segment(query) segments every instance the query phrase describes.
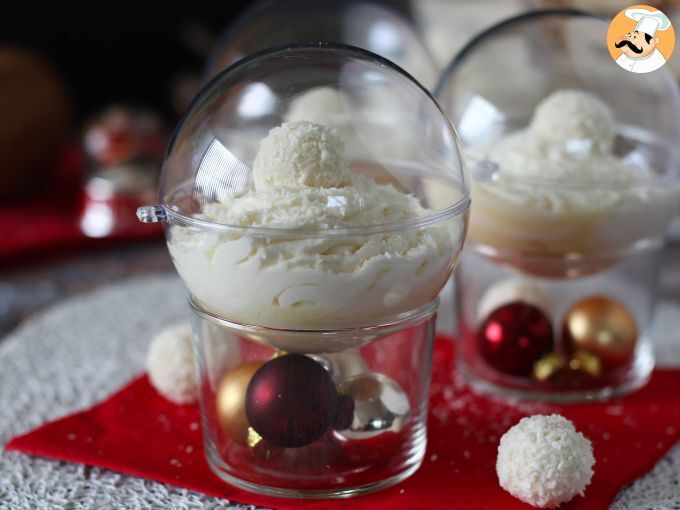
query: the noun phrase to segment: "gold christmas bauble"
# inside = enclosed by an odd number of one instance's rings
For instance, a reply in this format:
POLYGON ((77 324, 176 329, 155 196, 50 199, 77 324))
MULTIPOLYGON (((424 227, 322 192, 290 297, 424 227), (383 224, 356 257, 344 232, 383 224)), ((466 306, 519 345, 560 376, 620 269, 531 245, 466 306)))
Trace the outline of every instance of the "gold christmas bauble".
POLYGON ((246 392, 251 379, 257 370, 263 365, 264 361, 257 360, 242 363, 229 370, 223 377, 218 386, 216 397, 216 407, 218 423, 226 435, 236 442, 245 446, 249 446, 249 425, 246 415, 245 406, 246 392))
POLYGON ((624 305, 613 299, 602 296, 593 296, 581 300, 572 306, 565 315, 563 323, 563 343, 569 352, 575 352, 580 350, 593 354, 599 358, 605 370, 618 368, 630 362, 633 356, 637 342, 638 332, 634 317, 624 305))

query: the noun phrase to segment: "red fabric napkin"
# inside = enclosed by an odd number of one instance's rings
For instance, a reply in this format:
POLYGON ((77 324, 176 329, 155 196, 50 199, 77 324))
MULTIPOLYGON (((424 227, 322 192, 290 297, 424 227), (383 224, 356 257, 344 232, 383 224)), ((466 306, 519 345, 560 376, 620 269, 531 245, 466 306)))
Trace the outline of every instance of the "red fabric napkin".
POLYGON ((429 424, 429 444, 425 461, 416 474, 393 488, 349 500, 327 501, 303 501, 279 499, 248 493, 227 485, 213 476, 204 460, 198 410, 195 406, 177 406, 161 398, 150 385, 146 376, 141 376, 104 402, 90 409, 47 424, 25 435, 12 439, 5 448, 46 457, 98 466, 195 490, 235 501, 283 509, 370 509, 374 510, 402 508, 430 510, 439 508, 524 509, 531 507, 515 499, 499 487, 495 472, 496 449, 500 435, 525 415, 557 412, 567 417, 593 442, 596 460, 595 475, 583 498, 577 497, 561 508, 605 509, 621 488, 649 470, 680 437, 680 401, 676 395, 680 383, 680 370, 656 370, 649 384, 633 395, 605 403, 565 406, 505 402, 499 399, 480 396, 470 392, 454 374, 454 343, 440 338, 436 343, 429 424))

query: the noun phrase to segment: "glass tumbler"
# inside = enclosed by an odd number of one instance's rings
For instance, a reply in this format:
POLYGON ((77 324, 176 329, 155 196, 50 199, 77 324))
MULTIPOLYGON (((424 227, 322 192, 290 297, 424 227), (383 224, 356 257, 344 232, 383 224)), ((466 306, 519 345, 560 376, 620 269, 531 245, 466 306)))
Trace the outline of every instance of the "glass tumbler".
POLYGON ((610 253, 573 261, 504 253, 487 245, 472 243, 466 247, 456 274, 458 331, 459 339, 458 366, 468 381, 478 389, 507 396, 559 402, 573 402, 604 399, 639 388, 647 382, 654 365, 651 341, 652 320, 657 296, 658 271, 662 260, 664 244, 662 238, 648 240, 625 252, 610 253), (515 264, 549 267, 560 266, 562 270, 580 271, 584 266, 600 268, 569 278, 556 278, 519 271, 515 264), (511 330, 513 323, 516 328, 544 328, 542 333, 522 337, 511 330), (588 333, 588 323, 610 321, 609 330, 588 333), (522 349, 521 342, 537 342, 539 338, 547 338, 545 346, 534 352, 530 345, 522 349), (493 349, 494 339, 498 343, 516 341, 518 346, 513 350, 493 349), (494 332, 504 327, 507 338, 494 332), (507 318, 500 316, 505 310, 507 318))
POLYGON ((200 397, 205 449, 210 467, 225 481, 245 489, 271 495, 311 498, 322 497, 343 497, 371 491, 399 482, 417 470, 425 453, 427 404, 437 302, 432 301, 421 309, 397 322, 364 327, 317 331, 283 330, 234 323, 214 315, 192 301, 194 336, 200 380, 200 397), (258 389, 262 394, 270 391, 274 404, 287 409, 285 422, 278 422, 265 415, 265 423, 256 422, 265 440, 250 425, 247 409, 245 401, 258 389), (263 383, 254 389, 250 386, 253 372, 262 368, 263 383))

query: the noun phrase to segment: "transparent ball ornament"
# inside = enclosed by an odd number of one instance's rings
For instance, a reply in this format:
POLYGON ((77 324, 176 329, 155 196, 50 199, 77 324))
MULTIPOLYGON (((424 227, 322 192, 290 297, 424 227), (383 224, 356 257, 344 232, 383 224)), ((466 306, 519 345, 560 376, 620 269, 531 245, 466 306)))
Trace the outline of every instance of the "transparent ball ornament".
POLYGON ((410 15, 410 6, 408 0, 326 0, 322 2, 311 0, 262 0, 257 2, 225 29, 209 59, 205 75, 212 77, 231 64, 252 53, 272 46, 290 43, 323 42, 343 43, 359 47, 380 55, 394 62, 406 70, 428 88, 433 87, 438 77, 438 70, 431 55, 416 30, 410 15))
POLYGON ((166 219, 168 243, 176 267, 195 298, 207 308, 227 318, 274 327, 331 327, 344 323, 370 322, 411 311, 434 299, 452 271, 463 241, 469 197, 456 133, 428 92, 396 66, 376 55, 353 47, 322 44, 280 47, 254 55, 221 73, 198 95, 174 133, 165 163, 160 186, 161 205, 140 211, 143 219, 166 219), (299 107, 300 98, 319 93, 324 95, 322 109, 299 107), (328 183, 320 172, 338 173, 328 183), (288 132, 269 133, 283 125, 288 132), (304 178, 294 172, 311 172, 304 178))
MULTIPOLYGON (((476 165, 471 180, 472 205, 468 242, 456 275, 459 368, 478 389, 517 397, 557 401, 578 401, 605 398, 641 387, 647 381, 654 365, 650 335, 665 230, 680 204, 680 159, 677 144, 680 134, 680 94, 667 68, 641 76, 620 69, 606 48, 607 21, 578 11, 557 10, 528 13, 494 26, 463 49, 452 61, 437 87, 437 97, 458 130, 467 156, 476 165), (529 359, 509 342, 504 343, 515 358, 534 368, 520 375, 499 369, 485 352, 493 343, 493 330, 487 327, 495 309, 524 305, 537 307, 551 323, 554 343, 548 351, 529 359), (627 316, 626 327, 613 326, 605 312, 596 311, 585 319, 574 314, 574 307, 600 299, 627 316), (574 323, 589 334, 577 341, 569 336, 574 323), (625 360, 612 364, 617 344, 626 348, 625 360), (609 343, 601 350, 598 342, 609 343)), ((524 318, 519 314, 510 322, 521 334, 524 318)))
POLYGON ((379 56, 354 47, 323 43, 274 48, 249 56, 218 75, 197 96, 172 136, 161 179, 159 205, 139 209, 141 221, 164 221, 167 242, 175 267, 189 290, 200 387, 202 421, 208 462, 218 477, 247 490, 274 495, 307 498, 345 497, 393 485, 416 471, 425 454, 427 403, 438 293, 449 278, 460 256, 467 225, 470 191, 455 130, 429 93, 403 70, 379 56), (329 105, 321 122, 315 109, 300 108, 299 98, 319 91, 329 105), (253 400, 263 392, 302 407, 286 428, 288 405, 253 400), (291 389, 287 382, 308 376, 320 382, 291 389))
POLYGON ((464 48, 452 62, 437 87, 437 98, 456 126, 467 153, 481 161, 485 170, 474 176, 472 188, 474 206, 469 235, 472 242, 507 255, 507 260, 529 272, 554 276, 575 276, 607 267, 617 254, 647 241, 660 239, 678 206, 678 169, 680 162, 677 141, 680 137, 680 98, 671 74, 665 69, 642 76, 623 71, 612 59, 604 42, 608 25, 604 20, 581 12, 560 10, 529 13, 498 24, 464 48), (552 258, 534 264, 526 257, 543 256, 552 258))

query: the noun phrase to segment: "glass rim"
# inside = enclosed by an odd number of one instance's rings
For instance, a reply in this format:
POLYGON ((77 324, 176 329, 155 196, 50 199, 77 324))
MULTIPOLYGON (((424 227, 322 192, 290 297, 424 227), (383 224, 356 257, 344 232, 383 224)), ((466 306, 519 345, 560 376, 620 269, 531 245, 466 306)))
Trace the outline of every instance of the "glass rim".
POLYGON ((218 232, 261 237, 295 239, 314 238, 347 237, 390 233, 434 226, 443 222, 465 214, 470 209, 471 199, 468 193, 462 200, 447 208, 429 215, 408 220, 393 221, 366 226, 354 226, 334 228, 280 227, 247 226, 224 224, 193 217, 182 213, 170 206, 162 204, 158 206, 163 210, 163 221, 170 221, 188 227, 193 227, 218 232))
POLYGON ((191 293, 187 299, 192 312, 204 319, 215 324, 247 334, 261 334, 285 336, 291 335, 329 338, 329 341, 336 337, 342 338, 352 335, 362 336, 383 334, 398 329, 402 329, 420 324, 429 319, 436 313, 439 305, 439 297, 435 298, 416 309, 405 313, 384 323, 360 325, 353 327, 326 329, 298 329, 292 328, 288 329, 250 324, 239 323, 220 316, 206 309, 191 293))
POLYGON ((470 239, 466 240, 465 249, 492 258, 531 260, 549 262, 557 262, 576 265, 601 260, 605 261, 613 258, 617 259, 641 252, 663 249, 665 242, 665 238, 662 236, 643 238, 621 248, 610 250, 591 252, 539 252, 529 250, 525 251, 498 247, 488 243, 470 239))
POLYGON ((649 190, 662 188, 672 193, 677 187, 680 191, 680 171, 670 171, 661 175, 657 175, 650 177, 635 177, 628 180, 613 180, 593 179, 574 181, 530 175, 525 176, 504 172, 502 167, 488 158, 482 158, 475 166, 472 176, 472 184, 476 186, 503 186, 507 185, 530 186, 539 189, 548 189, 571 192, 598 193, 608 191, 625 193, 643 190, 649 190))

